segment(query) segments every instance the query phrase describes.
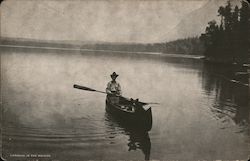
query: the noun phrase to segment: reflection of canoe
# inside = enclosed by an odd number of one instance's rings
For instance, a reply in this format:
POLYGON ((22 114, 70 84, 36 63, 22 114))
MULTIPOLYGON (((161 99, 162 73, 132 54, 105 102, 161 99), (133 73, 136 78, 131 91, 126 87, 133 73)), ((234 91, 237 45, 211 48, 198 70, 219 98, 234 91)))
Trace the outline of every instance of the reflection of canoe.
POLYGON ((120 127, 125 135, 129 136, 128 143, 127 142, 128 150, 129 151, 134 151, 141 150, 143 153, 145 157, 145 161, 149 160, 150 159, 151 143, 150 138, 148 132, 143 129, 136 127, 131 127, 131 125, 126 123, 126 122, 114 117, 113 115, 107 112, 105 115, 106 117, 106 121, 109 123, 105 125, 107 125, 112 129, 117 129, 117 127, 120 127))
POLYGON ((122 97, 121 96, 119 103, 120 104, 113 104, 107 97, 106 102, 106 111, 110 113, 115 117, 119 118, 119 119, 124 121, 130 125, 142 128, 148 131, 151 130, 152 126, 152 114, 151 107, 150 107, 147 109, 145 109, 145 105, 143 105, 139 103, 135 103, 122 97))

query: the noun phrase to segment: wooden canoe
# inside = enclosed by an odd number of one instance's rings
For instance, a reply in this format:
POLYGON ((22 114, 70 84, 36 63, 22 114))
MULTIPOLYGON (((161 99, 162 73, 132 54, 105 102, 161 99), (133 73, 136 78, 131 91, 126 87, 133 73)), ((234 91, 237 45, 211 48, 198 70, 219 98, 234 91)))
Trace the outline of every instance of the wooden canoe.
POLYGON ((106 101, 106 111, 113 115, 115 117, 123 121, 132 126, 136 126, 138 128, 142 128, 147 131, 150 131, 152 127, 152 113, 151 108, 150 106, 147 110, 145 106, 147 106, 142 104, 141 104, 133 100, 129 100, 125 98, 121 97, 119 103, 117 104, 112 103, 107 96, 106 101))

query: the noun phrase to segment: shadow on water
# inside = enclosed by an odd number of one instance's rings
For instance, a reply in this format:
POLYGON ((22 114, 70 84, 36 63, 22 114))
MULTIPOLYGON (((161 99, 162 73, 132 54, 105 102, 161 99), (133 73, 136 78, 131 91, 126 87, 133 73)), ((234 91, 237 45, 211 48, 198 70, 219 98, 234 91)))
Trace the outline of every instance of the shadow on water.
POLYGON ((216 116, 218 118, 225 121, 227 117, 234 121, 236 124, 245 129, 247 129, 243 131, 249 135, 250 113, 250 88, 244 85, 249 83, 248 80, 248 75, 240 75, 236 73, 246 73, 247 69, 243 67, 233 66, 222 66, 205 64, 204 67, 201 78, 202 78, 202 87, 207 93, 207 95, 215 95, 214 103, 211 110, 216 116), (241 83, 235 83, 239 81, 241 83))
POLYGON ((113 116, 106 112, 105 115, 105 119, 107 127, 113 129, 118 127, 122 130, 122 134, 123 133, 129 137, 127 145, 128 147, 128 151, 132 151, 141 150, 143 153, 145 157, 145 160, 149 160, 150 158, 151 143, 149 135, 147 131, 133 127, 127 123, 113 116))

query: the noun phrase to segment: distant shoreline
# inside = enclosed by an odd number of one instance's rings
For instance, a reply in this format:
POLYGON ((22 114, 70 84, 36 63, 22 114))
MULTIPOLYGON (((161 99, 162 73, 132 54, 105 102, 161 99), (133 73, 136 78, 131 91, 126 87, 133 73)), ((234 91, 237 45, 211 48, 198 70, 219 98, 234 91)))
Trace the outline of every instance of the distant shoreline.
POLYGON ((120 53, 130 53, 150 55, 157 55, 171 57, 183 58, 198 59, 202 59, 205 57, 201 55, 193 55, 175 54, 169 54, 157 52, 143 52, 129 51, 111 50, 92 49, 77 47, 55 47, 39 46, 21 45, 2 44, 0 44, 0 45, 0 49, 1 47, 6 48, 12 48, 35 49, 51 50, 68 51, 91 51, 105 52, 120 53))

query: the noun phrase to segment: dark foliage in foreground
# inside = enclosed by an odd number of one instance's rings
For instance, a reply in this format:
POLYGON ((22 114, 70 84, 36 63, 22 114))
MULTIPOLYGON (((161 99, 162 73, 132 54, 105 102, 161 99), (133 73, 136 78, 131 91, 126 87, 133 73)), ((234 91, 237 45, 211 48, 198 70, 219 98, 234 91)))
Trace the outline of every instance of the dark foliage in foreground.
POLYGON ((231 63, 235 62, 240 63, 248 63, 250 56, 249 51, 250 53, 250 11, 249 4, 243 1, 242 0, 240 9, 237 5, 233 7, 229 0, 225 6, 221 6, 218 11, 218 15, 222 19, 218 25, 215 20, 210 21, 206 29, 205 33, 200 36, 200 39, 204 42, 205 46, 205 55, 207 60, 218 62, 231 63))

